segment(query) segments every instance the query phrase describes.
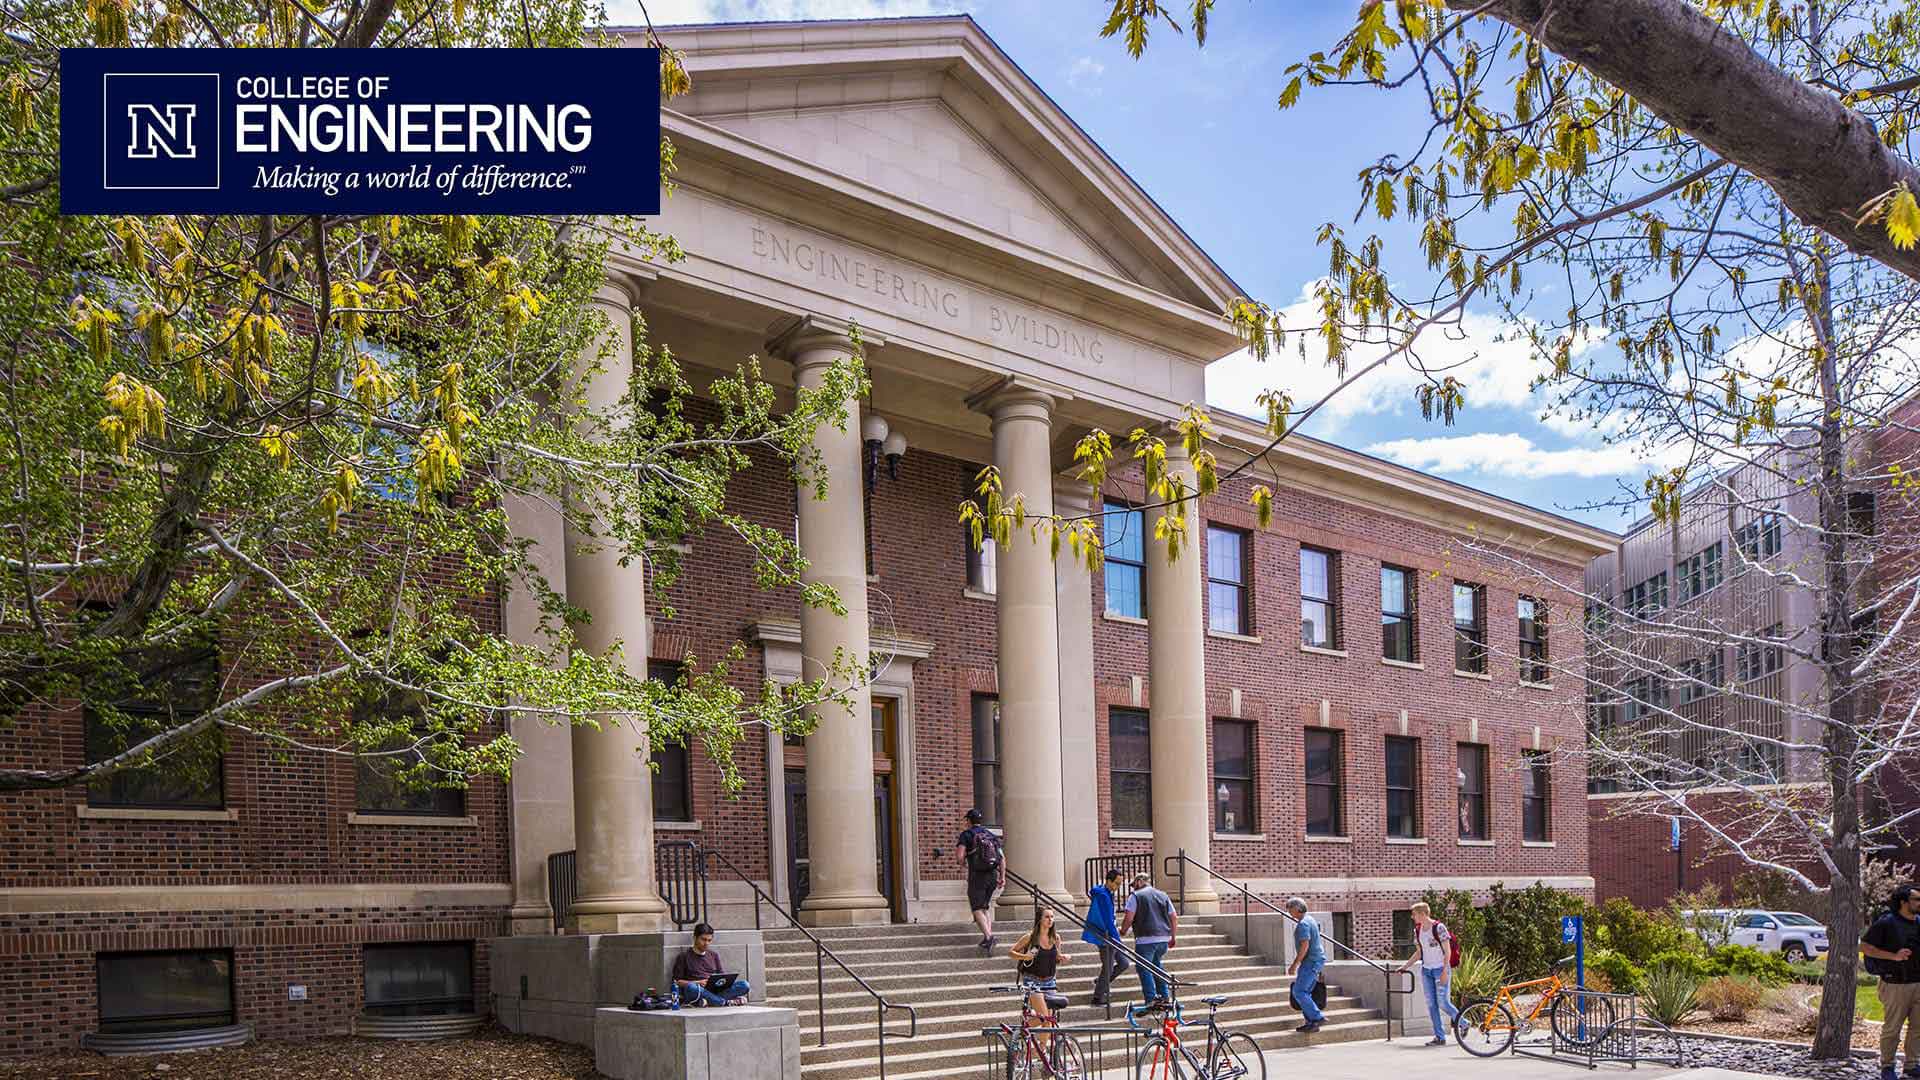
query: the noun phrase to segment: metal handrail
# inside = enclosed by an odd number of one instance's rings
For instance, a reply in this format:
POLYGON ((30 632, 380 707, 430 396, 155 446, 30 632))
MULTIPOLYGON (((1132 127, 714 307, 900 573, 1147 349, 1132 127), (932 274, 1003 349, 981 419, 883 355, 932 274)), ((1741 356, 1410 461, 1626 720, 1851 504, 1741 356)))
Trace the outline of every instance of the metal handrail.
MULTIPOLYGON (((1219 874, 1203 863, 1187 855, 1184 848, 1163 860, 1163 870, 1167 876, 1179 877, 1181 906, 1185 906, 1186 866, 1191 865, 1217 882, 1222 882, 1239 891, 1242 899, 1243 936, 1248 949, 1252 949, 1250 926, 1251 902, 1257 902, 1297 926, 1300 922, 1291 913, 1251 891, 1247 884, 1234 881, 1219 874)), ((1323 935, 1323 940, 1331 942, 1336 948, 1373 968, 1382 975, 1387 997, 1384 1002, 1385 1038, 1391 1041, 1393 1016, 1392 997, 1397 994, 1410 995, 1415 991, 1410 977, 1407 990, 1394 989, 1392 977, 1397 969, 1390 968, 1360 954, 1344 943, 1323 935)))
MULTIPOLYGON (((1062 915, 1083 930, 1091 929, 1088 923, 1076 913, 1070 905, 1063 904, 1050 895, 1041 891, 1035 883, 1008 868, 1003 869, 1007 880, 1030 894, 1036 907, 1043 902, 1058 915, 1062 915)), ((1113 939, 1113 947, 1135 964, 1154 973, 1174 991, 1181 986, 1192 986, 1197 984, 1177 978, 1160 965, 1149 962, 1117 937, 1113 939)), ((1110 1003, 1106 1006, 1108 1019, 1112 1019, 1112 1007, 1110 1003)), ((1177 991, 1172 995, 1177 1002, 1177 991)))
POLYGON ((910 1004, 892 1002, 869 984, 789 912, 760 888, 758 884, 720 852, 706 849, 696 841, 669 841, 660 847, 685 847, 691 849, 702 881, 706 878, 706 861, 710 858, 717 861, 754 892, 755 928, 761 929, 761 905, 763 901, 777 912, 816 947, 816 985, 819 1039, 818 1046, 827 1046, 826 1011, 824 1001, 824 962, 829 959, 875 1000, 877 1008, 877 1025, 880 1080, 886 1077, 886 1039, 891 1038, 911 1039, 917 1036, 917 1009, 910 1004), (888 1031, 885 1020, 890 1010, 903 1010, 908 1014, 910 1025, 906 1033, 888 1031))

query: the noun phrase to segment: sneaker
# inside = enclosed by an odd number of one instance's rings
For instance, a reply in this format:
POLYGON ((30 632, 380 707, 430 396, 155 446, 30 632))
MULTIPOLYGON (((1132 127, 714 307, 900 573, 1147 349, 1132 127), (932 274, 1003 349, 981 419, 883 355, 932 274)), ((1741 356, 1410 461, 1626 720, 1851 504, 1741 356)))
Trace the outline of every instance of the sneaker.
POLYGON ((1321 1023, 1311 1022, 1301 1024, 1294 1029, 1298 1032, 1305 1033, 1314 1033, 1321 1029, 1321 1023))
POLYGON ((1897 1080, 1896 1068, 1892 1065, 1885 1065, 1881 1071, 1881 1080, 1897 1080))
POLYGON ((988 936, 980 946, 990 954, 997 943, 997 937, 993 936, 988 936))
POLYGON ((1426 1045, 1433 1046, 1443 1046, 1447 1045, 1447 1040, 1443 1037, 1436 1037, 1428 1041, 1426 1045))

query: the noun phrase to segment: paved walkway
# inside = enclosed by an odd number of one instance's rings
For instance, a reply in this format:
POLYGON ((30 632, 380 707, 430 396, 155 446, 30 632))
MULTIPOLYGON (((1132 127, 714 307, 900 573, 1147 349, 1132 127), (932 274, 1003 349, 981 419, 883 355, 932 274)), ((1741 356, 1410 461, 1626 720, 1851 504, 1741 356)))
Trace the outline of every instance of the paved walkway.
POLYGON ((1675 1069, 1657 1065, 1643 1065, 1635 1069, 1623 1064, 1603 1064, 1591 1073, 1583 1066, 1510 1054, 1488 1059, 1476 1059, 1454 1046, 1429 1047, 1423 1037, 1392 1040, 1370 1040, 1268 1051, 1265 1055, 1270 1080, 1454 1080, 1471 1074, 1476 1080, 1581 1080, 1586 1077, 1616 1077, 1622 1080, 1753 1080, 1760 1075, 1713 1068, 1675 1069))

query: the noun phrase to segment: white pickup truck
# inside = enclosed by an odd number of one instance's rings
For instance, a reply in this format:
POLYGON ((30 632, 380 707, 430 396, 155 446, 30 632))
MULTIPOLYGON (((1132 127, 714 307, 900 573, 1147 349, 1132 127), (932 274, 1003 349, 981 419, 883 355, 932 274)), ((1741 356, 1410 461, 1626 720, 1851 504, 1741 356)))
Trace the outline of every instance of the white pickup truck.
POLYGON ((1795 912, 1747 910, 1682 912, 1689 921, 1714 920, 1719 924, 1713 927, 1727 943, 1745 945, 1765 950, 1779 951, 1789 961, 1795 962, 1825 956, 1830 946, 1827 928, 1809 916, 1795 912))

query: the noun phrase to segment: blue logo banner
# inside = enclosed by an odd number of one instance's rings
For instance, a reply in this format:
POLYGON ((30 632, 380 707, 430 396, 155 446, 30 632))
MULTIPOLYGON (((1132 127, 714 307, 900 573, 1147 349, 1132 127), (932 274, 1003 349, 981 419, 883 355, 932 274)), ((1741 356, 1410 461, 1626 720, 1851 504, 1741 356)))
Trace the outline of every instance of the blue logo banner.
POLYGON ((658 214, 661 199, 659 57, 654 49, 72 49, 61 49, 61 200, 64 213, 462 213, 489 214, 593 213, 658 214))

